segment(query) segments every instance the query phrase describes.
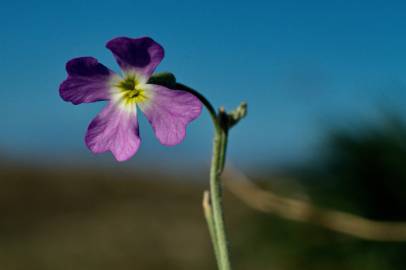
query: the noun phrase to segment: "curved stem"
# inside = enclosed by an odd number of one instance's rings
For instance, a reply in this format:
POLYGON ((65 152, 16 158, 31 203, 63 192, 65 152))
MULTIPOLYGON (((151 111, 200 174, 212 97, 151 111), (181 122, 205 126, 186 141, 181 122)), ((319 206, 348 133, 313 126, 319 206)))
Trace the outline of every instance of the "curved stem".
POLYGON ((222 270, 231 270, 229 255, 228 244, 225 231, 224 218, 222 200, 222 184, 220 180, 220 176, 225 164, 225 155, 228 136, 228 126, 225 120, 226 115, 223 109, 218 115, 211 104, 205 97, 195 90, 181 83, 177 83, 175 88, 186 91, 197 97, 207 109, 212 119, 215 130, 213 142, 213 149, 210 173, 210 205, 205 204, 204 210, 208 224, 219 269, 222 270))
POLYGON ((182 90, 190 93, 197 97, 207 109, 210 115, 216 130, 220 129, 220 127, 216 111, 215 110, 211 103, 201 94, 197 91, 190 87, 181 83, 176 83, 176 89, 182 90))

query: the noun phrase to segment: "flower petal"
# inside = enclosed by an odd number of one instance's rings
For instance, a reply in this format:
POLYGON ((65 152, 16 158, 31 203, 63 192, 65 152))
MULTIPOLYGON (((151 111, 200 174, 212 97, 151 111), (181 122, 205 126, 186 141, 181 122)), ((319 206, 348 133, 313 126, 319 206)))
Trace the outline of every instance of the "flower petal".
POLYGON ((111 50, 121 68, 125 71, 133 70, 149 78, 163 58, 164 56, 164 49, 157 43, 153 39, 146 37, 138 38, 134 39, 126 37, 119 37, 109 41, 106 45, 107 48, 111 50))
POLYGON ((114 73, 106 67, 98 62, 94 57, 81 57, 70 60, 66 65, 68 76, 66 80, 62 82, 59 89, 60 95, 65 101, 69 101, 76 105, 82 103, 86 103, 109 99, 109 82, 114 73))
POLYGON ((150 93, 151 98, 148 102, 140 103, 138 104, 152 126, 155 134, 161 144, 170 146, 180 143, 184 138, 186 134, 186 126, 200 115, 202 107, 201 102, 193 95, 187 92, 179 90, 174 90, 158 85, 148 84, 150 93))
POLYGON ((85 141, 89 149, 94 153, 102 153, 106 151, 111 151, 112 153, 118 161, 123 161, 127 160, 137 152, 141 139, 140 141, 136 109, 129 111, 121 109, 113 103, 109 103, 89 125, 85 139, 85 141))

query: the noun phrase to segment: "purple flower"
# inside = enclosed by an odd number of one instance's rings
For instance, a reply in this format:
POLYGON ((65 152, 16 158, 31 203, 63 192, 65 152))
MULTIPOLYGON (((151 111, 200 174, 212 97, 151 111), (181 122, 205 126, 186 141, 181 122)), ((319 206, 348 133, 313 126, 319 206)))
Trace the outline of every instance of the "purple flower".
POLYGON ((122 76, 115 73, 100 63, 94 57, 81 57, 70 60, 66 65, 68 77, 60 86, 60 96, 65 100, 77 104, 107 100, 108 104, 93 120, 89 125, 85 139, 86 144, 93 153, 101 153, 110 150, 118 161, 126 161, 137 152, 140 144, 139 128, 137 118, 137 107, 143 112, 152 126, 155 134, 161 144, 170 146, 180 143, 185 137, 187 125, 199 116, 202 106, 199 100, 193 95, 184 91, 170 89, 160 85, 147 83, 150 77, 164 56, 164 49, 151 38, 145 37, 135 39, 124 37, 119 37, 108 42, 106 46, 112 52, 123 72, 122 76))

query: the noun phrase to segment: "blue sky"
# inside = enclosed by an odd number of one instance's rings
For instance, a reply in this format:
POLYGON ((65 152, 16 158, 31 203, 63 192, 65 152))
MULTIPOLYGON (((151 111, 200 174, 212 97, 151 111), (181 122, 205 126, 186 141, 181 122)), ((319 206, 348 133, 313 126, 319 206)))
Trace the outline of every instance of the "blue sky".
MULTIPOLYGON (((150 36, 164 46, 167 55, 157 70, 174 72, 179 80, 201 91, 216 106, 225 105, 229 110, 244 100, 249 103, 249 116, 231 132, 229 157, 239 164, 277 164, 281 162, 298 160, 312 156, 326 131, 334 125, 350 125, 363 121, 377 121, 381 109, 386 107, 406 114, 406 4, 402 1, 216 1, 82 1, 45 1, 11 1, 0 3, 0 90, 2 122, 0 136, 0 152, 15 159, 70 160, 74 157, 83 162, 97 162, 101 160, 113 160, 110 154, 95 158, 84 146, 83 137, 88 124, 104 104, 88 104, 76 106, 62 101, 58 94, 58 85, 66 76, 64 66, 66 61, 77 56, 93 56, 114 70, 119 70, 104 43, 116 36, 150 36)), ((142 147, 132 162, 155 159, 161 164, 172 164, 184 159, 188 162, 207 161, 209 155, 212 130, 209 117, 205 114, 190 126, 187 138, 181 145, 171 148, 160 146, 145 120, 141 120, 142 147)))

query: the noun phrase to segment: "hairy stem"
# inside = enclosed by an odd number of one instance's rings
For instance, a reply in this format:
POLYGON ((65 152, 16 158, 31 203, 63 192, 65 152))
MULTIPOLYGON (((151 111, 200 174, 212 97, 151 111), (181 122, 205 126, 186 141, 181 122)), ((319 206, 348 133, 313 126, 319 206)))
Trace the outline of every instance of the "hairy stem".
POLYGON ((228 131, 229 127, 228 122, 228 116, 224 110, 225 109, 220 109, 219 113, 216 113, 215 109, 207 99, 197 91, 181 83, 176 83, 176 89, 183 90, 195 95, 202 103, 208 111, 212 120, 215 130, 213 142, 213 149, 210 173, 210 192, 204 195, 203 207, 211 238, 219 270, 231 270, 228 245, 225 229, 222 199, 222 184, 220 178, 221 172, 223 171, 226 157, 226 149, 228 137, 228 131))
POLYGON ((219 250, 217 242, 217 237, 215 229, 214 224, 212 209, 210 203, 210 192, 206 190, 203 195, 203 207, 204 213, 208 227, 212 243, 215 256, 217 264, 219 269, 221 268, 221 264, 220 259, 219 250))
POLYGON ((211 205, 213 216, 213 220, 216 237, 218 251, 220 270, 230 270, 231 268, 229 256, 228 245, 225 229, 224 220, 223 208, 222 201, 222 184, 220 180, 221 167, 224 162, 225 151, 225 147, 227 138, 224 133, 220 130, 216 131, 213 142, 213 151, 211 167, 210 172, 210 185, 211 205))

